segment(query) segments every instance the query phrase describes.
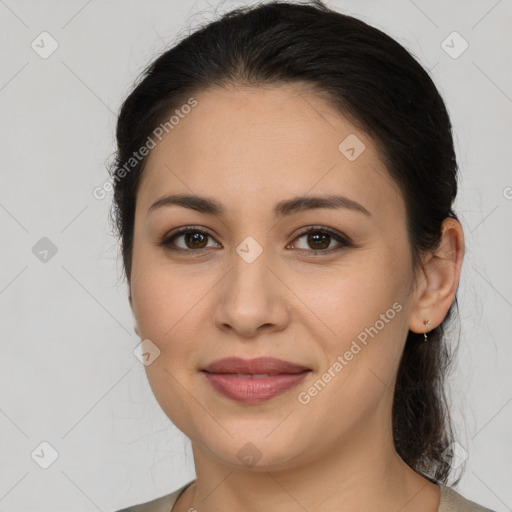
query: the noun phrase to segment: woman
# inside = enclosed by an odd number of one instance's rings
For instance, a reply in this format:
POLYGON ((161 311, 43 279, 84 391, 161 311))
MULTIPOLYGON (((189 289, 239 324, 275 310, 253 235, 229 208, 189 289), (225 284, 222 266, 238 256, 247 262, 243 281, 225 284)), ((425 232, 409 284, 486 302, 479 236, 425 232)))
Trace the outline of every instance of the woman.
POLYGON ((452 207, 457 192, 457 170, 450 121, 442 98, 426 72, 402 46, 380 31, 356 19, 333 11, 319 1, 308 4, 271 3, 235 10, 189 36, 151 63, 121 109, 117 131, 118 149, 114 173, 114 210, 132 306, 150 385, 166 416, 191 439, 197 478, 169 495, 124 510, 138 511, 371 511, 434 512, 489 510, 465 499, 447 485, 456 451, 442 385, 450 354, 445 337, 447 322, 452 318, 464 251, 464 234, 452 207))

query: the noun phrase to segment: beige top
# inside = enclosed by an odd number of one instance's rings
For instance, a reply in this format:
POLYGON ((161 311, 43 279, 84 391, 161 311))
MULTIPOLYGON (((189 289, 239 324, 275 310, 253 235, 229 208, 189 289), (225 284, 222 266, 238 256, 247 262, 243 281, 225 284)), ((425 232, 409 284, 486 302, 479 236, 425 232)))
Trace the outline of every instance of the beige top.
MULTIPOLYGON (((492 510, 483 507, 473 502, 466 499, 451 488, 442 484, 438 484, 440 488, 440 504, 437 512, 493 512, 492 510)), ((173 507, 181 493, 183 493, 188 486, 195 482, 195 479, 169 494, 153 500, 126 508, 116 512, 171 512, 173 507)))

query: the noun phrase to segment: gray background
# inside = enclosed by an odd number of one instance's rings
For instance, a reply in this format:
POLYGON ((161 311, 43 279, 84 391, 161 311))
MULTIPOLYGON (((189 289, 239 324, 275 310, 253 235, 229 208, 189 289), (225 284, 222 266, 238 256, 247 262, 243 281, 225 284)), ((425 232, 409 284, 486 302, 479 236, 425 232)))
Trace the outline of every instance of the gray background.
MULTIPOLYGON (((140 341, 135 334, 116 243, 107 219, 111 195, 98 201, 91 192, 107 178, 106 165, 114 147, 115 114, 139 72, 162 48, 209 18, 243 2, 204 3, 182 0, 120 1, 56 1, 0 0, 0 28, 2 35, 0 89, 0 150, 1 160, 0 215, 1 237, 0 296, 1 361, 0 365, 0 511, 110 511, 171 492, 195 476, 189 441, 172 425, 153 398, 142 365, 131 353, 140 341), (45 59, 53 44, 59 47, 45 59), (52 449, 58 456, 52 464, 52 449)), ((511 40, 512 0, 453 1, 433 0, 326 1, 329 6, 358 17, 383 30, 405 45, 431 73, 447 104, 453 122, 461 179, 456 207, 465 230, 467 250, 459 290, 462 331, 458 363, 451 379, 452 413, 459 432, 459 444, 468 453, 465 475, 457 489, 468 497, 501 512, 512 510, 512 373, 510 367, 512 360, 512 229, 511 117, 512 111, 511 40), (470 46, 457 58, 464 42, 451 33, 456 30, 470 46)))

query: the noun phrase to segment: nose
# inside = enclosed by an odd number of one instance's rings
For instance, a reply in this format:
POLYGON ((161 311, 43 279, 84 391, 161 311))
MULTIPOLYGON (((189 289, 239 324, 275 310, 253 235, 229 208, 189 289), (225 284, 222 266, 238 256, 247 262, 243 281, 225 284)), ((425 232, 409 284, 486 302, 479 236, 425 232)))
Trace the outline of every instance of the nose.
POLYGON ((218 288, 219 300, 215 310, 215 322, 218 328, 225 331, 231 331, 236 334, 237 338, 253 338, 262 332, 268 333, 285 329, 289 321, 289 305, 286 300, 290 293, 274 269, 270 268, 263 252, 257 259, 251 262, 247 262, 236 253, 233 258, 233 265, 218 288))

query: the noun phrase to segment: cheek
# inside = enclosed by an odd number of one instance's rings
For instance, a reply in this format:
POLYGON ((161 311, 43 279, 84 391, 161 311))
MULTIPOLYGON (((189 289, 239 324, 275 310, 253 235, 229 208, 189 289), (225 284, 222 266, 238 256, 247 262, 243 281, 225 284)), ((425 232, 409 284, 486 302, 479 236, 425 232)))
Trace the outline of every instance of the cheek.
POLYGON ((213 272, 201 271, 200 275, 194 275, 192 268, 174 266, 171 268, 167 262, 162 265, 162 261, 147 261, 143 266, 141 258, 141 265, 137 269, 136 278, 132 283, 131 290, 135 316, 139 329, 141 337, 150 339, 164 353, 170 350, 175 356, 178 352, 183 355, 187 350, 192 350, 194 344, 202 343, 204 337, 204 309, 208 301, 208 294, 212 293, 218 278, 213 272), (191 340, 190 344, 185 342, 191 340))
POLYGON ((134 307, 134 313, 141 333, 145 338, 149 338, 161 348, 165 345, 166 333, 172 333, 172 329, 184 315, 187 309, 190 309, 188 302, 189 293, 184 289, 185 279, 175 274, 171 276, 170 272, 165 272, 156 262, 139 260, 141 264, 134 268, 135 279, 132 281, 131 290, 134 307))
MULTIPOLYGON (((394 303, 401 303, 404 295, 402 290, 405 279, 394 270, 386 267, 386 262, 381 253, 380 262, 364 264, 355 263, 351 266, 337 269, 331 274, 320 276, 310 272, 307 279, 301 277, 300 281, 294 286, 294 290, 308 308, 317 315, 313 317, 317 321, 322 332, 336 344, 338 340, 349 340, 356 337, 370 327, 376 324, 379 331, 391 331, 389 327, 399 315, 397 309, 402 309, 394 303)), ((307 317, 311 317, 311 313, 307 313, 307 317)))
POLYGON ((383 279, 379 272, 372 273, 368 271, 360 274, 354 271, 345 279, 330 281, 329 294, 316 293, 309 298, 316 303, 311 309, 321 312, 322 330, 318 331, 317 319, 314 326, 310 324, 313 339, 320 343, 322 362, 318 369, 317 380, 311 382, 309 388, 302 388, 301 403, 311 402, 306 406, 325 422, 324 427, 338 433, 341 424, 347 433, 367 421, 375 414, 375 410, 388 400, 393 388, 392 383, 397 371, 402 349, 403 328, 405 311, 396 284, 383 279), (325 332, 325 336, 319 336, 319 332, 325 332))
POLYGON ((319 340, 323 358, 321 372, 330 371, 335 377, 331 388, 340 400, 351 401, 353 396, 356 403, 367 392, 366 400, 368 404, 383 392, 395 376, 403 346, 407 322, 406 290, 410 277, 406 273, 406 262, 399 259, 399 254, 381 249, 368 253, 352 265, 337 269, 326 282, 310 276, 308 280, 309 287, 303 280, 299 291, 308 307, 319 315, 312 318, 309 329, 313 338, 319 340), (316 286, 311 286, 316 281, 316 286))
POLYGON ((160 353, 152 363, 144 367, 149 384, 158 403, 175 425, 188 432, 192 432, 194 427, 192 418, 197 417, 196 403, 193 398, 198 392, 189 379, 194 370, 186 366, 185 361, 194 361, 198 352, 198 340, 204 339, 204 323, 199 320, 198 315, 201 303, 200 299, 206 293, 208 286, 191 286, 190 278, 177 272, 163 271, 161 267, 148 265, 132 284, 132 297, 134 305, 134 312, 142 339, 148 339, 158 347, 160 353))

